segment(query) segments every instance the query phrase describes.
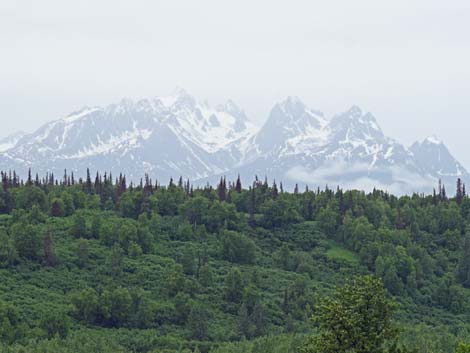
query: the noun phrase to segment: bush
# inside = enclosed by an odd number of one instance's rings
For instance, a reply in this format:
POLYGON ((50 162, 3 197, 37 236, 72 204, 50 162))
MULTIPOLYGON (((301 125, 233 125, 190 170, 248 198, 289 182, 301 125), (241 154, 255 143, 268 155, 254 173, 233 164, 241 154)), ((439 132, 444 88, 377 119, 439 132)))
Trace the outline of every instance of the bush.
POLYGON ((245 264, 251 264, 255 262, 256 258, 256 246, 254 242, 250 239, 244 235, 238 232, 225 230, 222 234, 222 255, 225 260, 236 263, 245 264))

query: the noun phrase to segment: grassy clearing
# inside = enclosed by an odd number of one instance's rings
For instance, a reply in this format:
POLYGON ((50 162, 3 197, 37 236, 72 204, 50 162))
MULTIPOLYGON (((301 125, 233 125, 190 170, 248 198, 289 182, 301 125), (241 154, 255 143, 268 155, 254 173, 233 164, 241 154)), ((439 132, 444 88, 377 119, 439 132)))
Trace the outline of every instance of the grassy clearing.
POLYGON ((332 241, 330 241, 329 244, 330 248, 328 249, 327 254, 328 259, 333 260, 339 260, 346 261, 351 263, 358 264, 359 262, 359 258, 357 254, 343 247, 332 241))

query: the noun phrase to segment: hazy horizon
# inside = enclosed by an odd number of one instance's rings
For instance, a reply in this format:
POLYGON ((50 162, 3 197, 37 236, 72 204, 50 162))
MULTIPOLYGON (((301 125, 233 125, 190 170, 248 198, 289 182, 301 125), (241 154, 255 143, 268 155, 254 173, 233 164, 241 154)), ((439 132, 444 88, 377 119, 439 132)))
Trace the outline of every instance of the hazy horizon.
POLYGON ((436 135, 443 140, 459 161, 470 168, 470 156, 464 152, 470 147, 466 134, 470 104, 466 96, 470 86, 470 52, 466 38, 470 25, 466 19, 470 13, 470 3, 455 0, 451 5, 436 1, 377 3, 371 0, 352 3, 333 1, 326 4, 298 1, 283 5, 266 1, 226 4, 203 1, 188 4, 181 1, 162 3, 113 1, 66 3, 54 0, 37 3, 31 1, 3 2, 0 6, 0 47, 4 53, 0 59, 1 137, 20 129, 31 132, 48 121, 60 118, 86 105, 106 105, 127 97, 134 99, 170 94, 174 87, 182 87, 202 101, 206 97, 213 106, 230 98, 246 111, 248 117, 259 125, 266 119, 272 106, 289 95, 298 96, 310 107, 330 115, 344 111, 354 104, 373 113, 386 134, 406 145, 430 135, 436 135))

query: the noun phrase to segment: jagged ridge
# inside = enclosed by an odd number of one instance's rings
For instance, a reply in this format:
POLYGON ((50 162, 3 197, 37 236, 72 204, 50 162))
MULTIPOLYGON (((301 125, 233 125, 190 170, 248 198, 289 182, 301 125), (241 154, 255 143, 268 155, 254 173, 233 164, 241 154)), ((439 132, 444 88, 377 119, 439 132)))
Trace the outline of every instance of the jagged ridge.
POLYGON ((23 174, 29 167, 39 172, 61 172, 66 169, 81 173, 87 168, 125 173, 132 179, 147 173, 158 180, 182 175, 196 181, 214 181, 222 175, 235 176, 239 173, 245 178, 268 175, 289 185, 297 183, 318 186, 339 184, 349 187, 367 188, 371 186, 383 187, 398 192, 429 190, 441 178, 445 183, 454 182, 457 177, 468 180, 468 171, 454 159, 443 143, 431 137, 407 148, 384 134, 374 116, 356 106, 329 119, 320 111, 309 108, 298 97, 290 97, 274 106, 265 124, 259 129, 250 123, 242 109, 231 101, 213 108, 207 103, 198 101, 182 89, 170 96, 132 101, 127 99, 104 108, 86 107, 64 118, 46 124, 33 133, 0 141, 0 162, 4 169, 16 169, 23 174))

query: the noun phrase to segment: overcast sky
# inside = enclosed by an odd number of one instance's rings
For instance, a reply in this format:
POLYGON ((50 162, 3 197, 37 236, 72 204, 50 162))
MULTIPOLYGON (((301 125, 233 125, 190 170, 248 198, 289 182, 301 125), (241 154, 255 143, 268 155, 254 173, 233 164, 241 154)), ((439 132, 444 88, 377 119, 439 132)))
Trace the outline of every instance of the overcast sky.
POLYGON ((375 115, 386 134, 406 144, 433 134, 443 139, 457 157, 470 170, 470 58, 470 1, 466 0, 323 1, 307 0, 240 0, 234 1, 212 0, 183 1, 55 0, 1 0, 0 8, 0 136, 19 130, 32 131, 47 121, 61 117, 86 105, 106 105, 125 97, 138 98, 169 94, 176 87, 182 87, 197 97, 215 104, 231 98, 244 108, 251 119, 259 123, 264 120, 273 104, 288 95, 297 95, 310 106, 330 114, 343 111, 355 103, 375 115))

